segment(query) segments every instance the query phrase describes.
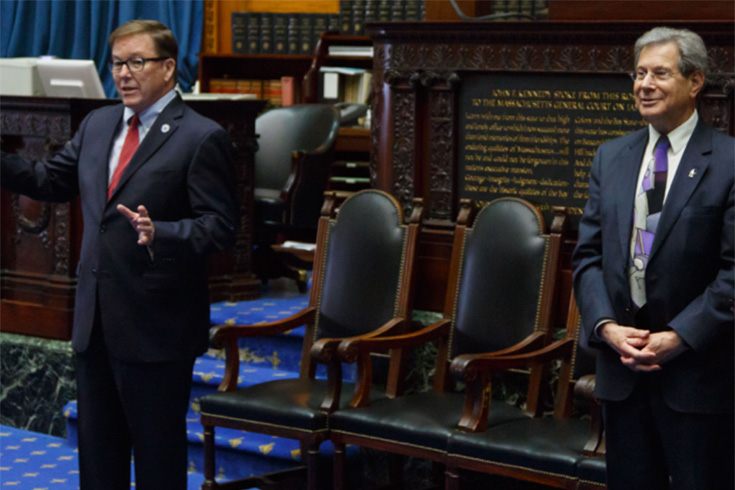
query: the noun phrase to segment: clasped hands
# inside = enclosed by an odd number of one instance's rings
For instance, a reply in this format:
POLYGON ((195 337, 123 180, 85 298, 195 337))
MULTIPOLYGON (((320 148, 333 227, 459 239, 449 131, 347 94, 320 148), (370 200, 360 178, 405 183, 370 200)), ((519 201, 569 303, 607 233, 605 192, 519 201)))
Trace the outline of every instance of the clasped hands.
POLYGON ((620 356, 621 362, 630 369, 640 372, 651 372, 661 370, 663 364, 677 356, 688 348, 676 331, 666 331, 654 333, 632 327, 619 325, 613 322, 609 322, 599 327, 599 334, 620 356))
POLYGON ((117 209, 120 213, 128 219, 131 225, 138 234, 138 244, 141 245, 151 246, 153 242, 155 232, 155 228, 153 222, 149 216, 147 210, 143 205, 139 205, 136 213, 122 204, 118 204, 117 209))

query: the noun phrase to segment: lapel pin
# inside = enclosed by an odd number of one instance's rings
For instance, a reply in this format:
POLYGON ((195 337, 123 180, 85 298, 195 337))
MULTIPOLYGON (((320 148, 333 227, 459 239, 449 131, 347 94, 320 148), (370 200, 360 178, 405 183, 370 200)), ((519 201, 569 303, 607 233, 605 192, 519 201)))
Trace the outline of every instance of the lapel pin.
POLYGON ((696 174, 696 169, 694 168, 692 169, 691 169, 688 175, 689 178, 693 178, 696 174))
MULTIPOLYGON (((163 124, 161 127, 161 132, 164 133, 164 134, 169 132, 170 130, 170 125, 168 124, 163 124)), ((690 175, 691 177, 691 174, 690 175)))

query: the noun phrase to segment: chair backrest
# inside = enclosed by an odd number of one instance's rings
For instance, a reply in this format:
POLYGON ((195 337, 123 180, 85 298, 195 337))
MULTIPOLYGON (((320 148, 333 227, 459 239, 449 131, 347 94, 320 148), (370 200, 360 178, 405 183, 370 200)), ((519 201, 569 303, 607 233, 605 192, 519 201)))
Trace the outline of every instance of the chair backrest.
POLYGON ((349 197, 340 207, 336 218, 328 216, 330 204, 325 204, 320 221, 310 303, 318 310, 312 332, 307 331, 311 342, 327 337, 340 338, 364 334, 376 329, 395 317, 410 318, 413 287, 413 260, 422 208, 421 199, 414 200, 412 212, 408 225, 404 223, 404 212, 397 200, 385 192, 376 190, 363 190, 349 197))
POLYGON ((526 201, 515 198, 500 198, 489 203, 478 212, 471 227, 458 221, 453 252, 453 267, 459 272, 449 285, 445 315, 453 320, 449 351, 452 358, 460 354, 489 352, 511 347, 533 333, 548 331, 558 257, 560 234, 544 234, 544 220, 536 208, 526 201))
POLYGON ((255 155, 255 187, 277 190, 284 188, 291 174, 292 154, 296 151, 314 151, 320 149, 327 151, 333 150, 339 127, 339 113, 333 106, 325 104, 303 104, 273 109, 260 115, 256 120, 255 129, 259 136, 258 143, 259 148, 255 155))

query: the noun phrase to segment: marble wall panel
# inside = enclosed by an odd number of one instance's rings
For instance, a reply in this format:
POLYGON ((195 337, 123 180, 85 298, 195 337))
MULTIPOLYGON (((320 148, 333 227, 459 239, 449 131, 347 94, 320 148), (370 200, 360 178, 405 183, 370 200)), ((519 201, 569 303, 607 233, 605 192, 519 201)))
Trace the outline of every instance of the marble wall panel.
POLYGON ((65 419, 63 415, 63 407, 70 400, 76 398, 76 390, 73 363, 73 353, 69 342, 50 340, 14 334, 2 333, 0 337, 0 424, 61 437, 66 437, 65 419))

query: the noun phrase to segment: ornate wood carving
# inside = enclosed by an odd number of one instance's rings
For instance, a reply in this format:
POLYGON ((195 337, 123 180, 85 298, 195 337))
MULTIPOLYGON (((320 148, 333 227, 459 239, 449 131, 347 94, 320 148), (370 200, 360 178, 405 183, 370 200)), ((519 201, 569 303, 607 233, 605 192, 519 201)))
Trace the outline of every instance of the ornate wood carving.
MULTIPOLYGON (((452 72, 458 81, 464 72, 491 72, 627 73, 632 71, 634 62, 633 44, 636 38, 655 24, 611 23, 590 28, 586 23, 519 23, 373 24, 370 30, 380 61, 375 61, 375 66, 385 67, 384 75, 375 78, 377 84, 387 84, 390 90, 384 91, 377 88, 374 93, 380 99, 372 103, 377 114, 390 99, 393 128, 382 128, 372 134, 393 134, 392 149, 392 190, 406 205, 413 196, 429 196, 428 219, 443 219, 452 207, 446 203, 456 201, 456 196, 445 197, 444 192, 448 188, 455 192, 456 185, 446 186, 443 182, 447 174, 455 178, 457 98, 448 94, 438 95, 447 73, 452 72), (413 121, 423 113, 430 118, 420 134, 413 133, 422 123, 413 121), (425 180, 429 181, 426 189, 414 189, 425 180), (416 181, 425 167, 429 176, 416 181), (451 158, 449 163, 440 164, 441 158, 451 158), (416 79, 421 85, 417 90, 413 89, 416 79)), ((700 33, 709 47, 710 69, 706 94, 702 97, 701 110, 705 118, 718 128, 732 132, 732 109, 720 99, 732 100, 734 79, 732 34, 716 23, 690 26, 700 33)), ((373 164, 379 173, 380 156, 387 150, 380 148, 381 142, 373 140, 373 164)))
MULTIPOLYGON (((451 248, 450 232, 458 200, 458 142, 461 116, 458 112, 462 79, 471 75, 500 73, 525 74, 621 74, 632 71, 634 63, 633 45, 638 36, 660 23, 648 22, 612 22, 600 23, 570 22, 424 22, 420 23, 373 23, 367 28, 375 49, 371 160, 371 170, 376 173, 377 187, 395 194, 403 205, 409 205, 412 197, 425 197, 427 214, 419 246, 424 262, 418 265, 417 309, 440 310, 444 297, 444 287, 451 248)), ((687 27, 701 34, 708 46, 710 61, 708 86, 700 104, 700 113, 704 119, 725 132, 733 133, 734 42, 731 22, 692 23, 667 21, 667 25, 687 27)))
POLYGON ((393 148, 393 186, 392 193, 402 205, 405 210, 409 210, 414 196, 415 154, 415 143, 414 118, 416 102, 416 93, 408 86, 393 91, 393 108, 392 112, 394 116, 393 125, 395 132, 395 136, 393 148))

